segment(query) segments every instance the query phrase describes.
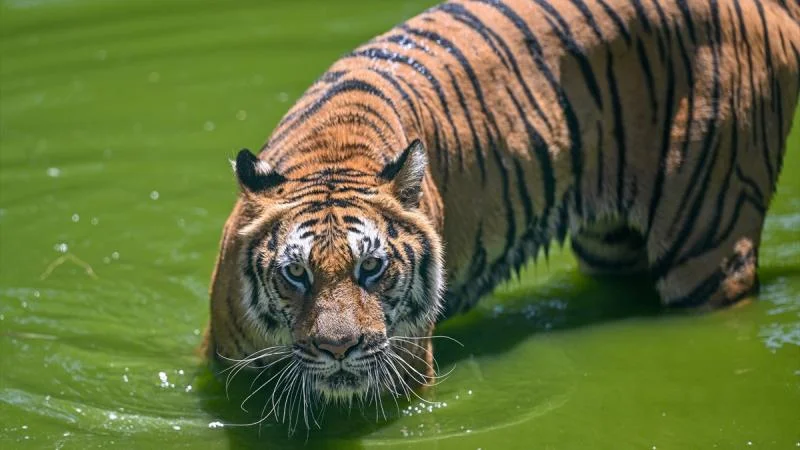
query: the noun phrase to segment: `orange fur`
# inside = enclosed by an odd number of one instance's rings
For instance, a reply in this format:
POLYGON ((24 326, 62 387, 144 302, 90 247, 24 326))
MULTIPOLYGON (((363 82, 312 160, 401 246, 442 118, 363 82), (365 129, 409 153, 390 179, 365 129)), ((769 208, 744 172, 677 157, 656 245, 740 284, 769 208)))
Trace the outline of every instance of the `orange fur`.
MULTIPOLYGON (((757 254, 764 215, 772 197, 797 99, 800 64, 800 9, 796 3, 767 0, 539 0, 451 1, 423 13, 339 59, 290 109, 254 162, 243 156, 237 171, 244 190, 225 226, 211 290, 211 320, 207 342, 209 355, 242 357, 274 344, 303 345, 316 335, 359 332, 390 336, 400 330, 420 338, 426 356, 404 358, 417 369, 430 371, 430 334, 439 306, 449 315, 466 310, 512 272, 570 234, 582 269, 593 274, 649 270, 666 305, 712 307, 733 302, 757 288, 757 254), (309 231, 317 240, 307 258, 315 282, 302 295, 282 287, 265 319, 256 312, 242 281, 251 260, 241 255, 254 249, 266 268, 279 252, 292 229, 307 220, 309 231), (347 230, 355 222, 373 231, 390 250, 386 279, 367 289, 352 274, 359 263, 347 230), (419 266, 426 255, 426 286, 411 286, 429 297, 404 295, 399 312, 386 302, 389 280, 407 280, 419 266), (443 243, 447 244, 447 293, 441 297, 443 243), (428 158, 416 153, 402 161, 419 139, 428 158), (415 319, 404 318, 413 309, 415 319)), ((281 284, 273 270, 260 282, 281 284)))

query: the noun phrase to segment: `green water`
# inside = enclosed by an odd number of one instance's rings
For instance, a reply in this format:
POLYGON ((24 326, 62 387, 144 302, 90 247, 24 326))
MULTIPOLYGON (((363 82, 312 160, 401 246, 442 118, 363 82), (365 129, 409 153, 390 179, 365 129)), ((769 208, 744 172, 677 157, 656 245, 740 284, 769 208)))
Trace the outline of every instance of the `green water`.
POLYGON ((654 293, 644 282, 598 281, 581 276, 568 250, 555 252, 469 314, 442 325, 438 332, 459 339, 465 347, 439 340, 436 354, 444 371, 455 366, 450 377, 429 394, 437 407, 388 406, 389 421, 375 424, 374 411, 328 414, 322 429, 288 439, 282 426, 209 428, 210 422, 241 423, 254 419, 231 402, 194 352, 207 318, 207 286, 222 225, 237 191, 227 160, 242 146, 258 147, 293 101, 339 54, 429 5, 430 1, 345 2, 74 0, 0 0, 0 448, 178 448, 283 447, 495 449, 514 448, 686 449, 691 448, 795 448, 800 445, 800 178, 800 132, 792 136, 777 197, 771 207, 761 251, 762 292, 755 304, 699 316, 660 313, 654 293))

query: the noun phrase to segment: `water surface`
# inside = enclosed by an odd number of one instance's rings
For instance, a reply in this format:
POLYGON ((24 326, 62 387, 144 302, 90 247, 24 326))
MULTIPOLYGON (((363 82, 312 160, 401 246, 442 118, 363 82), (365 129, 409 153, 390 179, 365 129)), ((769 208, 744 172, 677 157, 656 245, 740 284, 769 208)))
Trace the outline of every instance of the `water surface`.
POLYGON ((460 339, 464 347, 440 340, 436 352, 443 370, 454 368, 449 379, 428 395, 435 404, 389 405, 390 421, 376 423, 374 406, 347 416, 328 414, 322 429, 287 439, 285 428, 270 423, 251 428, 213 427, 217 422, 245 422, 253 418, 225 399, 225 392, 194 353, 208 314, 207 286, 223 224, 237 192, 227 160, 242 146, 257 148, 293 101, 338 55, 430 5, 431 1, 327 2, 80 0, 0 0, 0 435, 1 448, 227 448, 240 446, 358 448, 521 449, 533 448, 662 449, 711 448, 795 448, 800 445, 800 178, 800 132, 792 136, 777 197, 771 207, 761 251, 762 295, 751 305, 704 315, 664 314, 647 282, 593 280, 579 274, 568 249, 555 251, 466 315, 442 325, 437 332, 460 339))

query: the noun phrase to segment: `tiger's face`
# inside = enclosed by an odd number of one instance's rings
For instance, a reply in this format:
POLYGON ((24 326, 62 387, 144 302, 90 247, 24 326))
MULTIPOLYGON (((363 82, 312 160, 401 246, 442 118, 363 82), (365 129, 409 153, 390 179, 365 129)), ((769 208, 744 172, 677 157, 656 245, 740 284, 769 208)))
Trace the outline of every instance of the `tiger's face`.
MULTIPOLYGON (((283 368, 289 365, 323 399, 344 400, 386 390, 399 394, 413 384, 424 384, 431 375, 429 342, 422 342, 430 333, 440 307, 443 281, 442 250, 437 233, 419 209, 426 158, 421 144, 415 143, 379 173, 358 172, 351 168, 334 169, 296 178, 275 174, 268 165, 245 150, 238 155, 235 168, 243 193, 237 227, 236 263, 239 286, 239 316, 226 321, 244 328, 241 354, 231 358, 263 354, 267 363, 286 355, 283 368), (272 358, 268 349, 277 347, 285 350, 272 358)), ((217 344, 217 352, 227 346, 217 344)), ((216 327, 212 312, 212 330, 216 327)))

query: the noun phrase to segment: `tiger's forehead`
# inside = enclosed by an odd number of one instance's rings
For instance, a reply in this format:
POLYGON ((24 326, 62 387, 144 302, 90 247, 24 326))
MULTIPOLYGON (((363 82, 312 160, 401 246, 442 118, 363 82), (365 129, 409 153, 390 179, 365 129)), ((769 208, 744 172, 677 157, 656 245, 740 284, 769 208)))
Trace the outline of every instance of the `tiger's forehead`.
POLYGON ((319 218, 315 217, 300 219, 290 227, 285 239, 285 253, 289 253, 289 258, 331 270, 336 270, 350 266, 357 260, 366 255, 381 256, 385 254, 385 238, 379 230, 379 223, 377 219, 369 217, 364 214, 351 211, 329 212, 319 218))

